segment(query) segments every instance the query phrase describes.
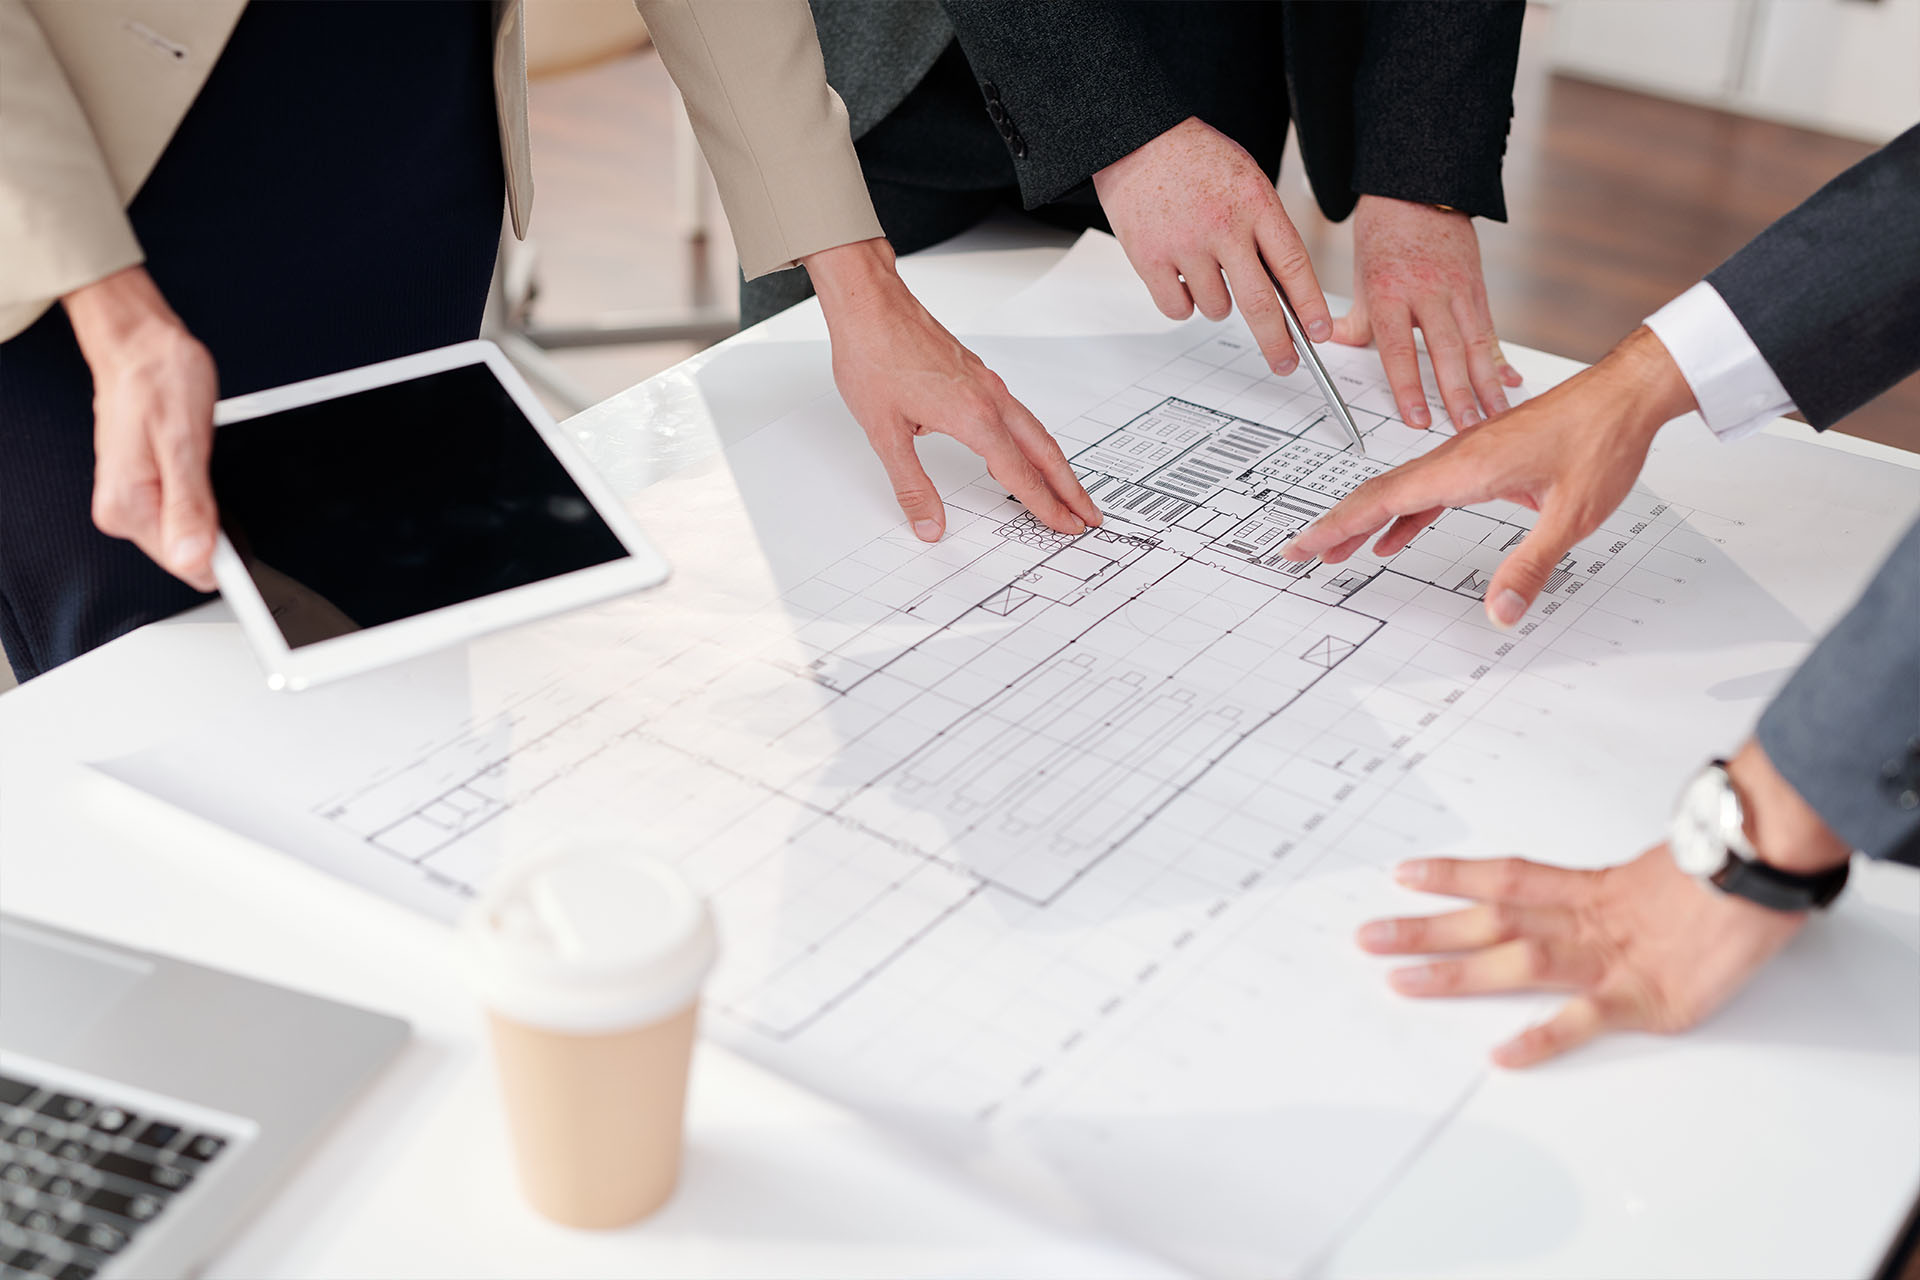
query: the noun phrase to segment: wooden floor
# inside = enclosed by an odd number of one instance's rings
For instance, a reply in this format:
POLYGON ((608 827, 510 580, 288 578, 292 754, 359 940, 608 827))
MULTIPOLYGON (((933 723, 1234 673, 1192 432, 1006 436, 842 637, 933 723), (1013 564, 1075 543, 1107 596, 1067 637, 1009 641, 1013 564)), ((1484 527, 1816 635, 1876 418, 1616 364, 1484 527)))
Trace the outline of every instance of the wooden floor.
MULTIPOLYGON (((1543 64, 1541 30, 1551 13, 1530 11, 1504 179, 1510 222, 1477 224, 1493 315, 1502 338, 1586 361, 1596 360, 1651 312, 1686 288, 1832 177, 1874 150, 1868 144, 1548 74, 1543 64)), ((1346 290, 1351 279, 1351 237, 1316 215, 1297 165, 1284 169, 1280 188, 1328 287, 1346 290)), ((1847 432, 1920 451, 1920 377, 1915 375, 1857 412, 1840 426, 1847 432)))
MULTIPOLYGON (((1505 179, 1511 222, 1479 224, 1491 301, 1501 334, 1509 340, 1586 360, 1598 359, 1621 336, 1832 176, 1873 150, 1867 144, 1550 75, 1544 63, 1549 9, 1529 11, 1505 179)), ((668 305, 688 294, 688 274, 673 229, 669 112, 678 109, 658 59, 646 52, 602 67, 534 83, 531 107, 539 195, 534 229, 543 266, 541 315, 553 319, 621 307, 668 305)), ((1294 155, 1282 172, 1281 189, 1329 289, 1350 290, 1351 237, 1317 216, 1294 155)), ((1920 451, 1920 378, 1912 378, 1854 415, 1842 429, 1920 451)), ((595 392, 611 393, 682 357, 682 348, 565 355, 562 362, 595 392)), ((732 259, 722 229, 708 276, 724 294, 730 287, 732 259)))

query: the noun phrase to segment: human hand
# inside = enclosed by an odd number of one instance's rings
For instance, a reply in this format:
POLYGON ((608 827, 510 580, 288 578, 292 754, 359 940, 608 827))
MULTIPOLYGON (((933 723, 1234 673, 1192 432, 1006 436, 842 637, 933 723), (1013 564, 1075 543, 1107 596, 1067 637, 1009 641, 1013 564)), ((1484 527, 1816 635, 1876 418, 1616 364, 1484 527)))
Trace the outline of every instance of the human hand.
POLYGON ((1539 512, 1538 522, 1495 571, 1484 598, 1487 615, 1503 629, 1519 622, 1567 551, 1617 508, 1636 480, 1655 434, 1666 421, 1695 407, 1690 389, 1658 338, 1642 327, 1595 366, 1472 431, 1452 437, 1428 453, 1363 484, 1287 545, 1282 554, 1290 561, 1344 562, 1384 525, 1388 527, 1374 548, 1381 557, 1396 554, 1447 507, 1503 499, 1539 512))
POLYGON ((1354 214, 1356 299, 1350 312, 1333 323, 1333 340, 1353 346, 1376 342, 1400 415, 1409 426, 1424 429, 1432 425, 1412 332, 1416 325, 1423 334, 1440 394, 1457 429, 1464 430, 1510 407, 1503 388, 1521 385, 1521 375, 1507 362, 1496 338, 1483 282, 1477 237, 1468 215, 1418 203, 1363 194, 1354 214))
POLYGON ((167 305, 144 268, 129 267, 66 295, 63 301, 94 382, 95 468, 92 513, 96 526, 109 535, 129 539, 160 566, 200 591, 216 589, 210 562, 218 524, 209 471, 218 383, 212 358, 167 305))
POLYGON ((936 542, 945 530, 945 507, 915 452, 914 437, 931 431, 951 435, 983 457, 993 478, 1052 530, 1075 535, 1103 520, 1054 438, 985 365, 922 307, 898 276, 891 250, 884 238, 844 245, 807 256, 804 262, 815 285, 829 329, 836 385, 886 470, 899 503, 919 539, 936 542))
MULTIPOLYGON (((1516 858, 1489 860, 1425 859, 1401 864, 1395 878, 1412 888, 1472 900, 1475 905, 1436 916, 1380 920, 1361 926, 1357 939, 1363 950, 1382 955, 1442 953, 1446 958, 1393 971, 1389 982, 1404 995, 1426 997, 1541 989, 1576 993, 1554 1016, 1495 1049, 1494 1060, 1504 1067, 1525 1067, 1561 1054, 1610 1029, 1675 1033, 1697 1025, 1732 997, 1804 924, 1806 914, 1775 911, 1702 883, 1678 869, 1663 842, 1626 864, 1595 871, 1563 869, 1516 858)), ((1774 768, 1757 742, 1749 742, 1727 767, 1747 817, 1747 836, 1764 863, 1798 874, 1816 873, 1844 863, 1850 850, 1774 768)))
POLYGON ((1097 195, 1118 240, 1161 311, 1171 319, 1186 319, 1196 306, 1209 320, 1224 320, 1236 302, 1267 363, 1276 374, 1290 374, 1299 364, 1274 288, 1277 277, 1310 339, 1319 343, 1334 335, 1330 313, 1302 241, 1286 214, 1273 183, 1242 146, 1192 116, 1092 176, 1097 195))

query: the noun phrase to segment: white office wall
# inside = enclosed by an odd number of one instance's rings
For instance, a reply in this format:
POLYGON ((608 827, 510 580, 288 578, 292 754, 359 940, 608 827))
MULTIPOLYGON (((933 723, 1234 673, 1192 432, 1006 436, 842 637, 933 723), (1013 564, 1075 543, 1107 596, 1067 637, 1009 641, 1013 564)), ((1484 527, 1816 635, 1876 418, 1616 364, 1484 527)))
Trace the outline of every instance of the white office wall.
POLYGON ((1696 100, 1719 97, 1730 85, 1737 38, 1749 0, 1563 0, 1554 8, 1553 33, 1556 67, 1607 81, 1696 100))
POLYGON ((1781 117, 1819 122, 1834 131, 1882 141, 1920 122, 1920 0, 1770 0, 1756 34, 1745 98, 1766 104, 1781 117))
POLYGON ((1884 141, 1920 121, 1920 0, 1562 0, 1553 7, 1553 60, 1557 69, 1599 80, 1874 141, 1884 141))

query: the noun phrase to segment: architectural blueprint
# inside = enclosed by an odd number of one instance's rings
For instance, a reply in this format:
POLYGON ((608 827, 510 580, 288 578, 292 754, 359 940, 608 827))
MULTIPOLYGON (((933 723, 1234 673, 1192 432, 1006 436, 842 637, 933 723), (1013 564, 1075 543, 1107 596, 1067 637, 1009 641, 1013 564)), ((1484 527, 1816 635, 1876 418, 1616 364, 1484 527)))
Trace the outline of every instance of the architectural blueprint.
MULTIPOLYGON (((1363 918, 1417 906, 1383 874, 1408 855, 1519 853, 1587 863, 1624 859, 1655 838, 1677 780, 1704 755, 1731 745, 1873 558, 1838 576, 1782 566, 1766 524, 1860 503, 1846 532, 1878 551, 1917 504, 1911 472, 1769 439, 1724 465, 1706 435, 1658 453, 1647 484, 1560 564, 1527 620, 1503 634, 1480 611, 1490 572, 1531 526, 1531 512, 1499 505, 1448 512, 1397 556, 1332 566, 1281 561, 1281 544, 1361 482, 1437 441, 1398 422, 1372 352, 1326 349, 1367 439, 1367 459, 1344 447, 1310 381, 1270 376, 1236 319, 1056 341, 1041 364, 1013 326, 981 347, 1018 393, 1051 407, 1108 374, 1118 346, 1131 373, 1049 420, 1107 522, 1073 538, 1046 530, 957 452, 936 457, 949 531, 936 546, 910 536, 838 404, 813 403, 654 487, 638 509, 677 569, 661 591, 495 640, 429 667, 278 701, 274 743, 200 740, 102 766, 123 780, 430 913, 452 920, 498 860, 566 830, 615 827, 677 862, 716 905, 726 956, 709 990, 709 1034, 939 1150, 1040 1211, 1111 1230, 1201 1273, 1278 1275, 1310 1269, 1483 1078, 1485 1049, 1539 1009, 1531 1000, 1424 1006, 1397 1000, 1349 938, 1363 918)), ((1075 316, 1074 272, 1124 272, 1097 240, 1008 311, 1023 318, 1075 316)))

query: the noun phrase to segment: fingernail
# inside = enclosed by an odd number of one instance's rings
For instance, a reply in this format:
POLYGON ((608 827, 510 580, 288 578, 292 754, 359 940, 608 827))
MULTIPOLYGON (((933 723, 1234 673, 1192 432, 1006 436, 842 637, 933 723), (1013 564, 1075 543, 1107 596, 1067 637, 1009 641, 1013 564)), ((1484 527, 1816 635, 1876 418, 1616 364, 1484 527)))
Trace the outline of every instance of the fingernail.
POLYGON ((1406 406, 1403 415, 1410 426, 1423 429, 1428 428, 1431 424, 1431 415, 1426 405, 1418 403, 1406 406))
POLYGON ((1093 516, 1088 522, 1091 527, 1100 527, 1104 522, 1104 513, 1096 511, 1093 516))
POLYGON ((1436 974, 1434 966, 1423 964, 1396 969, 1390 972, 1389 981, 1399 992, 1416 993, 1431 989, 1435 984, 1436 974))
POLYGON ((1429 864, 1423 860, 1412 860, 1400 864, 1393 870, 1393 876, 1398 883, 1410 887, 1421 887, 1428 881, 1430 874, 1429 864))
POLYGON ((1520 594, 1510 589, 1504 589, 1488 602, 1487 606, 1490 619, 1500 628, 1505 629, 1513 627, 1523 617, 1526 607, 1526 602, 1520 594))
POLYGON ((1271 367, 1274 373, 1279 376, 1287 376, 1297 369, 1298 361, 1296 357, 1288 356, 1274 363, 1271 367))
POLYGON ((211 548, 211 539, 205 534, 187 534, 174 541, 169 552, 170 559, 176 568, 185 569, 196 564, 208 554, 211 548))
POLYGON ((1329 339, 1332 331, 1329 322, 1323 319, 1315 319, 1308 324, 1307 329, 1309 337, 1316 342, 1323 342, 1329 339))
POLYGON ((917 537, 926 542, 937 542, 942 534, 942 527, 939 521, 931 519, 922 519, 913 522, 913 529, 917 537))
POLYGON ((1383 920, 1366 923, 1358 930, 1357 937, 1359 943, 1364 947, 1377 949, 1391 947, 1398 941, 1398 922, 1383 920))
POLYGON ((1466 430, 1478 424, 1481 420, 1478 414, 1471 410, 1465 410, 1455 420, 1456 430, 1466 430))

